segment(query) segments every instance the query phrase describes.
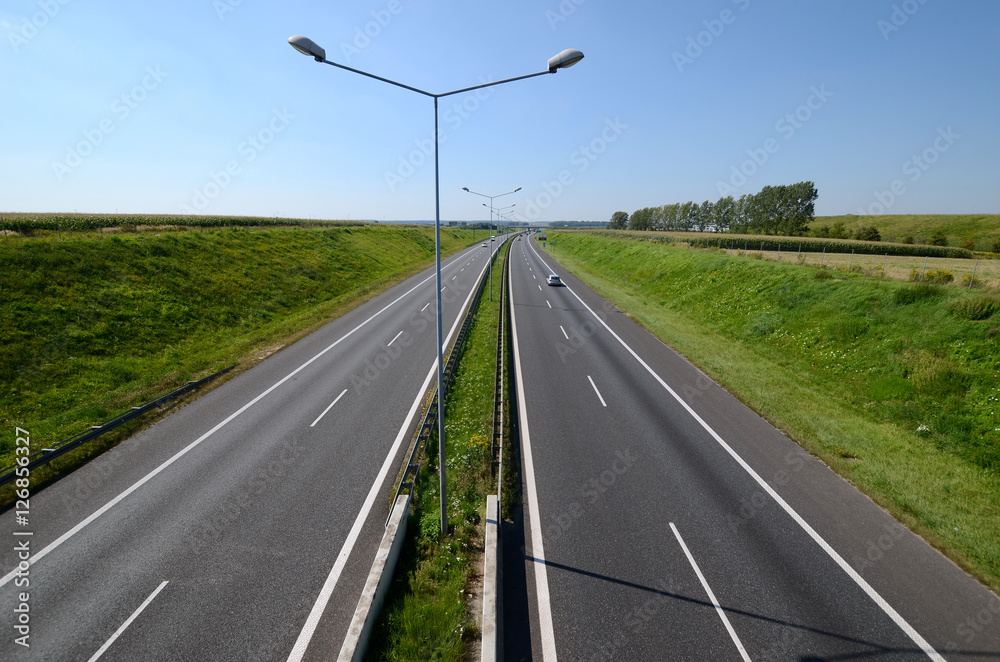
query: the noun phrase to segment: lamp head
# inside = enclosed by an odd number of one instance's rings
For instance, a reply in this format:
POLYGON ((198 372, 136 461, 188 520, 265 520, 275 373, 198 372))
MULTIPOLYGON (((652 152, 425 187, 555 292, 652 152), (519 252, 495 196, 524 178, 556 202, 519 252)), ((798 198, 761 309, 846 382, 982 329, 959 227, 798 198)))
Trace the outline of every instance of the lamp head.
POLYGON ((309 38, 300 35, 296 35, 288 38, 288 43, 296 50, 301 53, 312 57, 317 61, 321 62, 325 60, 325 50, 309 38))
POLYGON ((584 58, 584 54, 580 51, 576 49, 566 49, 548 60, 548 70, 553 73, 560 69, 567 68, 572 66, 584 58))

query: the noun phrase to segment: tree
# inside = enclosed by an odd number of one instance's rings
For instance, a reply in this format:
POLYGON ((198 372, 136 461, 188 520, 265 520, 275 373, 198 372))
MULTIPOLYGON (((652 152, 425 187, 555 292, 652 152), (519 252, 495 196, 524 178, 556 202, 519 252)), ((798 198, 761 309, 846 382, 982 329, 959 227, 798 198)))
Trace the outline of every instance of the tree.
POLYGON ((881 235, 876 226, 860 226, 855 233, 855 239, 860 240, 877 242, 881 241, 881 235))
POLYGON ((929 240, 929 244, 936 246, 947 246, 948 242, 947 238, 942 230, 939 228, 932 233, 929 240))
POLYGON ((623 230, 627 228, 629 223, 629 216, 627 212, 621 211, 614 212, 608 225, 608 229, 623 230))

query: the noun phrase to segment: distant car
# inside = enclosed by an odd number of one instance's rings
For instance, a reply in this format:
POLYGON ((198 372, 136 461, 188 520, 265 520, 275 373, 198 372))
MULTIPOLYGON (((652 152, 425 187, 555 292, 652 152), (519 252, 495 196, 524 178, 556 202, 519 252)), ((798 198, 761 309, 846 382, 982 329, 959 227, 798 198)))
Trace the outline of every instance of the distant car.
POLYGON ((482 245, 482 247, 487 247, 487 243, 485 242, 483 242, 482 245))
POLYGON ((559 276, 555 274, 551 274, 547 277, 546 281, 549 286, 561 286, 562 282, 559 276))

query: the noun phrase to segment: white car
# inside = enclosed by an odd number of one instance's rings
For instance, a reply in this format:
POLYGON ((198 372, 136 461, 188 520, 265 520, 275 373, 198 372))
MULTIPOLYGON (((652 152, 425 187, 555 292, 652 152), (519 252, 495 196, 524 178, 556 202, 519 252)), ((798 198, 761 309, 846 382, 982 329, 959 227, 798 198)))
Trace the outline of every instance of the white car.
POLYGON ((551 274, 547 277, 546 281, 549 286, 561 286, 562 282, 559 276, 555 274, 551 274))
POLYGON ((483 242, 482 245, 482 247, 487 247, 487 243, 485 242, 483 242))

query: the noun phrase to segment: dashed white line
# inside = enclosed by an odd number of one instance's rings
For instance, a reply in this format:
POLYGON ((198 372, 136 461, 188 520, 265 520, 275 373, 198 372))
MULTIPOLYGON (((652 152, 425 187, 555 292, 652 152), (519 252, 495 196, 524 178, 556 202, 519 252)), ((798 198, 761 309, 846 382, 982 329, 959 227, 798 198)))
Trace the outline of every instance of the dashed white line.
POLYGON ((683 551, 721 619, 745 662, 752 662, 729 620, 725 612, 721 606, 696 562, 686 545, 674 523, 670 522, 669 524, 683 551))
POLYGON ((165 580, 154 591, 131 615, 119 628, 89 660, 88 662, 94 662, 99 659, 152 601, 165 587, 169 582, 165 580))
POLYGON ((430 302, 429 302, 422 308, 421 308, 420 312, 422 312, 427 309, 428 306, 429 308, 430 302))
POLYGON ((539 284, 538 287, 539 291, 543 290, 542 289, 539 284))
MULTIPOLYGON (((857 571, 795 510, 688 404, 598 315, 570 287, 566 287, 590 313, 674 399, 747 473, 841 569, 920 649, 923 653, 936 662, 946 662, 945 658, 938 653, 857 571)), ((532 249, 546 267, 549 266, 532 246, 532 249)))
POLYGON ((548 306, 551 310, 552 307, 551 304, 547 299, 546 302, 548 306))
POLYGON ((337 397, 313 422, 309 427, 314 427, 328 412, 346 393, 348 389, 344 389, 337 397))
POLYGON ((607 407, 607 405, 596 385, 591 377, 588 374, 588 379, 590 382, 602 405, 602 406, 607 407))
POLYGON ((387 345, 387 346, 391 346, 405 331, 406 330, 401 330, 387 345))
POLYGON ((559 328, 560 328, 565 338, 565 339, 569 340, 568 334, 567 333, 562 325, 561 324, 559 328))

